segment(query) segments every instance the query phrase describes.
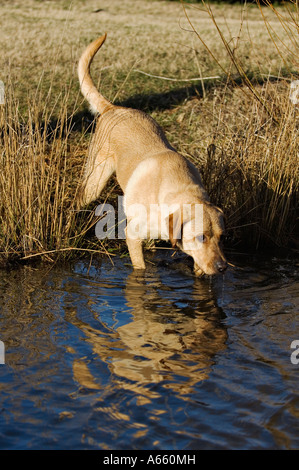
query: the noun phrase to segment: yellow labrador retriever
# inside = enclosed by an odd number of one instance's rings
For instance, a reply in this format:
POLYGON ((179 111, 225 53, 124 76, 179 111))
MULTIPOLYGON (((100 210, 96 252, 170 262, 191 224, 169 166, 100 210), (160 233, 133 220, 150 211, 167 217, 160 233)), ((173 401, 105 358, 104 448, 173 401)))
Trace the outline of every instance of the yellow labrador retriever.
POLYGON ((89 152, 80 199, 81 205, 85 205, 98 198, 110 177, 115 173, 118 181, 124 193, 124 208, 127 220, 126 239, 132 263, 135 269, 145 269, 142 245, 144 239, 169 239, 173 247, 177 246, 194 259, 194 271, 196 275, 223 273, 227 267, 220 240, 224 230, 222 211, 210 203, 208 196, 202 185, 200 174, 194 165, 175 151, 156 122, 143 112, 114 105, 102 96, 96 88, 90 75, 90 65, 95 55, 106 39, 106 33, 90 44, 81 56, 78 67, 78 73, 82 93, 89 103, 92 109, 100 114, 89 152))

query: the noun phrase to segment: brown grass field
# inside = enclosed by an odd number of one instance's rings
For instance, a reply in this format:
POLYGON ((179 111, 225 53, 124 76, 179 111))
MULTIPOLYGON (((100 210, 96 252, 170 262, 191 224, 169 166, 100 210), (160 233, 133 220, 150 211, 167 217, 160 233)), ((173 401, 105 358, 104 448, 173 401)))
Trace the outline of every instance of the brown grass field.
POLYGON ((243 248, 248 251, 280 247, 298 249, 298 106, 289 101, 290 82, 298 77, 298 2, 290 1, 283 7, 244 5, 193 3, 153 0, 58 0, 40 1, 0 0, 1 30, 0 78, 5 88, 5 103, 0 105, 0 255, 2 261, 42 259, 55 260, 61 257, 100 253, 127 252, 124 241, 100 241, 96 239, 94 210, 98 203, 107 200, 113 203, 120 191, 113 180, 100 200, 83 210, 77 210, 76 198, 92 129, 92 117, 79 91, 76 69, 79 57, 86 44, 105 32, 109 33, 107 41, 93 63, 92 74, 102 93, 116 103, 141 109, 149 113, 162 125, 171 144, 199 167, 212 201, 225 211, 227 228, 226 247, 232 250, 243 248))

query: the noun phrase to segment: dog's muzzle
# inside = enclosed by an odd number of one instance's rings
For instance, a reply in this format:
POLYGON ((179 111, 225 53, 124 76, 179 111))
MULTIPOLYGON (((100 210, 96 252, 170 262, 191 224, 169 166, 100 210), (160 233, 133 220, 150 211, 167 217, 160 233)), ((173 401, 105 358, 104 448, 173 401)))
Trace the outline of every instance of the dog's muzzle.
POLYGON ((219 273, 224 273, 226 270, 228 266, 227 262, 223 260, 216 262, 216 268, 219 273))

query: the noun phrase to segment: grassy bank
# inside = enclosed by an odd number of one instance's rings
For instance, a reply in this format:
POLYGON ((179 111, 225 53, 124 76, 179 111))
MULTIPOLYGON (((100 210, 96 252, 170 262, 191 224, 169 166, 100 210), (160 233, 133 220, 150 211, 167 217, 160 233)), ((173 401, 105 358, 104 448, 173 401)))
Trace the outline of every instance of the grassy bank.
POLYGON ((113 180, 101 199, 80 212, 75 204, 92 128, 92 118, 80 95, 76 75, 76 63, 83 48, 99 34, 108 30, 108 39, 96 60, 92 72, 102 92, 112 101, 148 111, 163 127, 171 143, 183 154, 194 161, 201 171, 212 201, 222 207, 226 215, 227 235, 226 246, 233 247, 244 245, 253 249, 278 246, 296 246, 296 209, 298 202, 298 109, 289 100, 290 80, 297 77, 298 10, 291 10, 215 5, 211 10, 205 5, 182 5, 175 2, 137 0, 120 2, 110 1, 97 2, 61 1, 41 2, 30 0, 24 5, 20 2, 0 2, 0 9, 4 22, 0 34, 4 52, 0 58, 1 79, 5 84, 5 104, 0 106, 0 255, 3 260, 32 259, 36 255, 51 259, 61 256, 100 252, 105 253, 126 249, 124 241, 100 243, 94 235, 94 209, 97 203, 107 199, 112 202, 120 192, 113 180), (18 40, 12 40, 12 31, 18 30, 18 40))

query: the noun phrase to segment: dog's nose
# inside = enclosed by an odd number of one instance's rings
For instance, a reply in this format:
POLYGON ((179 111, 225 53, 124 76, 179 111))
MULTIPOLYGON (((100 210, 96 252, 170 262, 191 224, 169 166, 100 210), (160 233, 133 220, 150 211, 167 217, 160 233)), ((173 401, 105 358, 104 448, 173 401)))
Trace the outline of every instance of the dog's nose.
POLYGON ((220 273, 224 273, 226 271, 227 267, 228 266, 226 261, 220 260, 222 261, 218 261, 216 264, 217 269, 220 273))

